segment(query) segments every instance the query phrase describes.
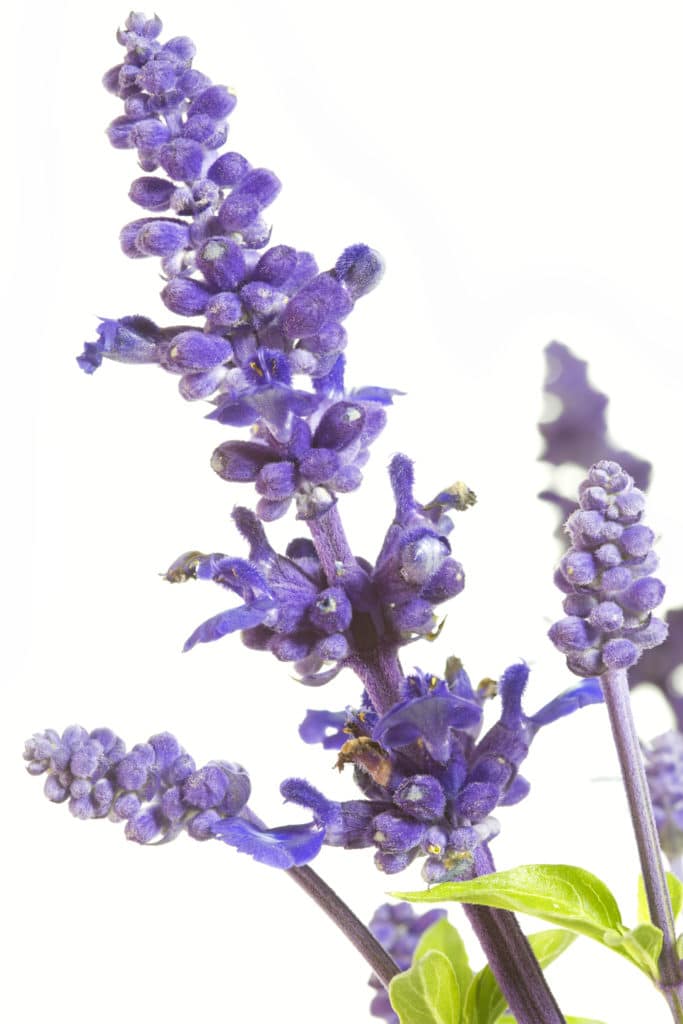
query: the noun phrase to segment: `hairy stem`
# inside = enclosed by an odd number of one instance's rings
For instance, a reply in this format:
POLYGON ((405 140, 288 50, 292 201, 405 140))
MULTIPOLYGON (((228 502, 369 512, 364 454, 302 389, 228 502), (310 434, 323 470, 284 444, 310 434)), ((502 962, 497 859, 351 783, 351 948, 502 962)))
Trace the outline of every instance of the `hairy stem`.
POLYGON ((290 868, 286 873, 313 899, 351 942, 368 963, 383 985, 387 986, 393 977, 401 972, 398 966, 366 927, 325 881, 309 866, 290 868))
POLYGON ((360 678, 376 711, 382 716, 401 699, 400 691, 404 676, 396 648, 384 646, 379 646, 372 650, 352 655, 346 663, 360 678))
POLYGON ((683 1021, 683 979, 677 952, 673 913, 661 856, 651 800, 642 755, 631 708, 627 671, 614 669, 603 674, 601 681, 611 727, 619 759, 637 845, 651 920, 663 932, 663 945, 659 965, 662 986, 676 1021, 683 1021))
POLYGON ((358 564, 351 550, 339 514, 338 509, 335 505, 317 519, 308 520, 309 530, 323 569, 330 585, 339 585, 340 580, 349 573, 359 570, 358 564))
MULTIPOLYGON (((517 1024, 565 1024, 565 1019, 556 1002, 530 945, 512 912, 489 907, 464 904, 464 910, 486 956, 490 967, 506 999, 517 1024)), ((493 873, 495 869, 490 853, 486 847, 482 845, 474 855, 477 876, 493 873)))
POLYGON ((373 595, 371 582, 351 551, 336 505, 320 517, 308 523, 313 543, 330 586, 343 586, 358 609, 368 609, 356 612, 352 629, 355 642, 354 652, 347 660, 347 665, 358 674, 376 711, 381 715, 398 702, 403 675, 396 648, 384 642, 381 636, 380 613, 373 595))

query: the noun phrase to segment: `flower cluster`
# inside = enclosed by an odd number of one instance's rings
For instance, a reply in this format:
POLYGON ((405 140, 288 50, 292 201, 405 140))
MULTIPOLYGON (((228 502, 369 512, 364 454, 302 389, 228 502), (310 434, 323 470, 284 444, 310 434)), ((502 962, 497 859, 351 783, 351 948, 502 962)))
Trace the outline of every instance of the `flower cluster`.
MULTIPOLYGON (((355 779, 365 798, 342 802, 331 802, 305 780, 288 778, 280 788, 285 799, 308 808, 324 834, 324 844, 352 849, 374 847, 376 867, 389 874, 400 872, 417 858, 425 857, 422 874, 428 884, 475 875, 477 850, 498 834, 499 822, 491 815, 495 808, 516 803, 528 793, 529 785, 518 772, 535 734, 542 727, 580 708, 603 700, 599 684, 595 678, 578 683, 530 717, 523 712, 520 701, 529 675, 526 664, 512 665, 503 675, 498 686, 487 679, 475 690, 457 658, 449 661, 445 680, 418 671, 406 679, 401 700, 380 717, 366 700, 360 710, 337 714, 310 712, 301 728, 304 740, 339 747, 338 766, 353 765, 355 779), (498 690, 502 706, 500 718, 479 740, 483 722, 483 703, 498 690)), ((270 841, 269 834, 253 824, 227 820, 214 825, 214 835, 254 857, 270 841)))
POLYGON ((299 518, 315 518, 328 509, 340 493, 357 488, 369 446, 385 425, 384 408, 396 392, 382 388, 362 388, 347 395, 343 379, 346 332, 342 324, 357 300, 377 284, 384 269, 379 255, 363 243, 347 247, 331 270, 320 273, 312 255, 285 245, 268 246, 271 232, 261 215, 280 191, 280 182, 270 169, 255 168, 238 152, 217 153, 227 139, 227 119, 236 102, 234 94, 193 68, 194 43, 182 36, 160 44, 161 21, 132 13, 118 39, 126 49, 125 61, 105 74, 105 86, 123 100, 125 113, 110 124, 109 139, 115 147, 136 149, 140 164, 147 174, 133 181, 129 197, 152 215, 129 223, 121 232, 122 251, 131 258, 160 256, 166 283, 161 296, 168 310, 182 317, 204 317, 204 323, 160 327, 144 316, 130 316, 102 321, 96 342, 87 343, 78 363, 90 374, 107 358, 130 363, 155 363, 179 378, 180 393, 187 400, 209 399, 216 407, 209 417, 227 425, 252 428, 252 440, 224 443, 214 452, 212 467, 224 480, 254 482, 261 497, 257 513, 265 520, 277 519, 296 499, 299 518), (294 375, 310 376, 313 390, 294 386, 294 375))
POLYGON ((398 454, 391 462, 390 473, 397 510, 374 566, 360 557, 324 566, 313 540, 300 537, 289 543, 284 556, 278 555, 269 543, 259 518, 247 508, 236 508, 232 517, 250 547, 248 559, 190 551, 176 559, 165 575, 173 584, 193 579, 209 579, 242 597, 243 605, 223 611, 200 625, 185 643, 185 650, 239 630, 247 647, 272 652, 279 660, 293 662, 303 682, 317 686, 332 679, 346 662, 372 647, 393 650, 417 637, 433 635, 437 629, 436 606, 461 592, 464 586, 464 570, 452 556, 447 535, 453 527, 448 511, 468 508, 475 496, 462 484, 455 485, 424 506, 413 497, 413 468, 408 459, 398 454))
POLYGON ((240 765, 222 761, 212 762, 199 769, 170 732, 157 734, 127 752, 124 742, 109 729, 101 728, 88 732, 80 726, 71 726, 60 735, 52 729, 36 735, 26 742, 24 756, 29 774, 36 775, 47 774, 44 790, 49 801, 60 803, 68 800, 71 813, 80 819, 107 818, 116 822, 125 821, 125 837, 139 843, 147 843, 158 837, 169 839, 184 831, 193 838, 203 840, 212 838, 211 828, 215 823, 244 812, 251 790, 249 776, 240 765))
MULTIPOLYGON (((541 459, 557 467, 581 466, 587 471, 600 458, 618 462, 633 479, 639 490, 648 491, 652 467, 650 462, 619 447, 610 438, 606 417, 608 398, 589 383, 587 363, 576 356, 567 346, 557 342, 552 342, 545 348, 546 366, 545 394, 551 399, 561 401, 561 409, 555 418, 539 423, 539 429, 545 444, 541 459)), ((674 673, 683 662, 683 609, 678 608, 667 611, 665 618, 668 634, 666 644, 645 651, 629 673, 629 685, 633 687, 645 681, 659 688, 672 709, 679 729, 683 727, 683 699, 674 686, 674 673)), ((562 514, 561 526, 577 506, 574 496, 556 487, 542 491, 538 496, 556 505, 562 514)))
POLYGON ((595 464, 580 487, 580 508, 569 517, 566 527, 572 542, 569 552, 562 559, 556 578, 557 585, 566 595, 563 605, 567 617, 552 625, 549 635, 556 647, 566 655, 569 668, 578 675, 587 676, 603 673, 609 669, 626 669, 636 663, 642 651, 656 646, 664 640, 667 632, 665 623, 652 616, 652 611, 662 600, 665 586, 651 574, 659 562, 652 548, 654 533, 641 522, 645 506, 644 494, 634 486, 633 480, 616 462, 602 461, 595 464))
MULTIPOLYGON (((410 903, 400 902, 396 904, 383 904, 375 912, 369 924, 369 929, 403 972, 411 966, 413 955, 423 934, 435 923, 446 916, 446 911, 439 909, 434 909, 420 915, 416 915, 410 903)), ((373 1016, 384 1019, 385 1024, 398 1024, 399 1018, 392 1008, 387 991, 374 974, 368 983, 377 990, 370 1006, 370 1011, 373 1016)))

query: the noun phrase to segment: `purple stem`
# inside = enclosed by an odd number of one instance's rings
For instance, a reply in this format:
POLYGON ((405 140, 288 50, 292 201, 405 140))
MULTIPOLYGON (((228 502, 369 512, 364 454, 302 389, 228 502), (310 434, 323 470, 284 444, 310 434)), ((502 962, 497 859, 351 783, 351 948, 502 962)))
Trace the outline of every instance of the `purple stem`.
POLYGON ((366 927, 340 898, 337 894, 309 865, 288 869, 286 872, 321 908, 358 950, 385 987, 400 970, 394 961, 366 927))
MULTIPOLYGON (((404 677, 396 647, 382 642, 372 625, 371 617, 368 613, 367 636, 361 639, 362 629, 358 627, 359 641, 358 649, 345 662, 361 679, 375 710, 382 715, 400 700, 400 692, 404 677)), ((330 586, 339 586, 341 582, 349 591, 362 595, 371 603, 371 584, 351 551, 336 505, 319 518, 308 522, 313 542, 330 586)))
POLYGON ((622 669, 611 669, 600 678, 620 764, 638 850, 651 922, 663 932, 663 944, 659 962, 662 989, 671 1009, 674 1021, 683 1021, 683 979, 677 951, 673 912, 661 856, 651 800, 639 741, 632 713, 627 672, 622 669))
POLYGON ((383 715, 400 700, 400 689, 405 677, 395 647, 380 646, 371 651, 364 651, 362 655, 351 655, 345 663, 359 676, 378 715, 383 715))
MULTIPOLYGON (((565 1019, 555 1000, 532 949, 512 912, 489 907, 464 904, 463 908, 482 948, 498 984, 506 999, 517 1024, 566 1024, 565 1019)), ((475 864, 477 876, 493 873, 496 869, 487 847, 481 846, 475 854, 475 864)))
MULTIPOLYGON (((283 872, 294 880, 321 908, 339 928, 361 954, 385 986, 400 970, 393 960, 369 930, 334 891, 309 865, 287 869, 283 872)), ((247 806, 240 812, 241 817, 260 828, 265 829, 265 824, 251 808, 247 806)))

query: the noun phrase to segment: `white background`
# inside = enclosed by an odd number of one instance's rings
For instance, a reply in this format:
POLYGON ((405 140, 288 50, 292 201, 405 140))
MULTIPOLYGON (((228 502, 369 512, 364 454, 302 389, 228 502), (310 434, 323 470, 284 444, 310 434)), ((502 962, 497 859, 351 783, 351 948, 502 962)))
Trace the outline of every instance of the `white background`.
MULTIPOLYGON (((683 604, 680 443, 683 246, 682 11, 678 3, 489 3, 232 0, 221 5, 167 1, 159 10, 169 35, 189 34, 198 45, 197 67, 239 93, 228 145, 279 173, 285 188, 272 209, 273 240, 312 250, 325 269, 350 242, 367 241, 386 255, 386 279, 350 316, 349 382, 405 389, 373 454, 362 490, 342 502, 353 549, 371 558, 392 515, 385 468, 395 450, 414 456, 423 500, 459 477, 476 490, 480 504, 458 520, 453 543, 469 577, 437 643, 407 650, 405 663, 439 671, 450 652, 459 654, 476 680, 522 657, 532 664, 531 711, 571 681, 545 634, 561 603, 549 581, 556 553, 552 512, 534 499, 549 477, 537 459, 543 345, 557 337, 591 362, 593 380, 610 394, 614 438, 656 462, 649 520, 658 532, 669 605, 683 604)), ((324 690, 306 691, 291 681, 287 667, 230 639, 181 655, 182 642, 198 622, 224 607, 224 594, 209 585, 167 586, 158 576, 181 551, 193 548, 241 553, 228 513, 252 493, 220 481, 208 468, 209 455, 227 432, 177 397, 174 380, 157 370, 107 364, 89 380, 73 361, 101 317, 143 312, 164 322, 157 261, 127 261, 118 250, 117 230, 139 212, 126 200, 135 156, 110 149, 102 129, 121 110, 99 84, 103 71, 120 59, 114 32, 128 10, 108 2, 16 5, 4 25, 3 203, 5 259, 3 433, 6 688, 2 729, 5 831, 2 908, 7 1020, 49 1015, 57 1022, 167 1020, 346 1022, 367 1020, 366 965, 287 878, 220 845, 180 841, 155 850, 128 844, 114 824, 79 822, 41 796, 41 782, 22 773, 22 739, 46 727, 110 725, 132 744, 167 728, 202 762, 216 757, 241 760, 253 774, 255 810, 274 824, 300 819, 278 797, 280 779, 302 773, 331 795, 353 797, 351 780, 332 771, 333 755, 300 744, 295 729, 307 707, 340 708, 357 700, 358 685, 344 675, 324 690)), ((635 923, 636 860, 602 709, 590 709, 541 735, 526 766, 533 795, 504 814, 494 853, 501 868, 531 862, 578 863, 611 882, 629 922, 635 923)), ((620 1024, 667 1021, 665 1005, 621 958, 581 939, 550 975, 564 1011, 620 1024)), ((370 852, 324 851, 315 865, 367 920, 387 889, 420 885, 417 869, 390 880, 374 871, 370 852)), ((666 711, 653 700, 637 702, 643 736, 668 727, 666 711)))

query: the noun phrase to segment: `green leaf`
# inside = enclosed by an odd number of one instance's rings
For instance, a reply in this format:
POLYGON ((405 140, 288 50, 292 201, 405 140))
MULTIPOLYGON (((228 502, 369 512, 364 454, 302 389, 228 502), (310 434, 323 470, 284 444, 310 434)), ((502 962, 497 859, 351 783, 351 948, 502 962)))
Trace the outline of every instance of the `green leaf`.
POLYGON ((621 934, 614 932, 606 932, 604 938, 604 944, 628 957, 635 964, 656 982, 659 977, 658 961, 661 953, 663 941, 663 936, 660 929, 649 923, 642 923, 632 930, 621 934))
MULTIPOLYGON (((489 966, 478 972, 466 994, 463 1016, 463 1024, 495 1024, 507 1007, 507 1001, 500 989, 489 966)), ((527 936, 529 942, 541 966, 545 968, 564 952, 577 937, 570 932, 560 929, 550 929, 527 936)))
POLYGON ((458 1024, 460 1017, 460 995, 454 970, 445 954, 437 950, 430 950, 408 970, 394 977, 389 984, 389 995, 392 1006, 398 1015, 401 1024, 458 1024))
MULTIPOLYGON (((666 880, 672 905, 674 921, 675 921, 683 908, 683 883, 679 880, 677 876, 670 872, 666 872, 666 880)), ((639 876, 638 881, 637 906, 638 906, 638 919, 639 923, 651 923, 644 883, 642 876, 639 876)))
POLYGON ((616 900, 606 885, 595 876, 580 868, 562 865, 527 865, 461 882, 448 882, 437 885, 426 891, 395 894, 401 898, 416 902, 435 902, 452 901, 489 906, 532 915, 602 942, 605 931, 612 930, 621 933, 625 932, 616 900))
POLYGON ((437 950, 447 956, 455 974, 461 996, 467 992, 474 976, 469 964, 467 953, 462 939, 457 930, 446 918, 442 918, 431 926, 422 936, 415 951, 413 958, 413 964, 431 950, 437 950))
POLYGON ((565 865, 527 865, 461 882, 448 882, 437 885, 425 892, 394 893, 401 898, 417 902, 453 901, 488 906, 531 915, 589 937, 614 950, 632 962, 652 978, 658 979, 654 954, 661 939, 653 925, 641 925, 632 932, 624 926, 617 902, 605 883, 584 869, 565 865))
POLYGON ((670 872, 666 872, 666 878, 672 905, 674 920, 676 920, 683 908, 683 883, 677 876, 670 872))

